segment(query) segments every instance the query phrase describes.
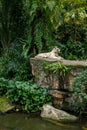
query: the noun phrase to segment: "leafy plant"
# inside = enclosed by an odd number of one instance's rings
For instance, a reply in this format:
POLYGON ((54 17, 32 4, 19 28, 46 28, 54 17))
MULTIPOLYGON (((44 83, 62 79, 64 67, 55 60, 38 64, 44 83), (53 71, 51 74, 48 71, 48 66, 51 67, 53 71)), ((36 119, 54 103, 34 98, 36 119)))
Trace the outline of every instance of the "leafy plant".
POLYGON ((71 108, 73 111, 81 114, 81 112, 84 112, 87 108, 87 70, 85 70, 85 71, 79 74, 74 80, 72 88, 72 96, 70 100, 71 108))
POLYGON ((73 59, 75 60, 78 59, 82 60, 83 59, 87 59, 87 39, 86 41, 87 37, 87 26, 84 22, 84 24, 68 23, 64 23, 66 24, 60 26, 56 32, 56 36, 59 43, 58 46, 59 46, 61 50, 61 54, 60 55, 66 59, 71 59, 69 60, 73 59))
POLYGON ((14 103, 18 104, 22 106, 23 111, 30 112, 35 112, 40 111, 43 105, 43 104, 50 103, 51 103, 51 98, 48 93, 47 89, 44 89, 39 86, 39 85, 31 83, 32 82, 25 81, 27 82, 19 81, 9 81, 9 84, 7 93, 7 97, 14 103))
POLYGON ((25 14, 23 8, 23 0, 20 0, 20 2, 16 0, 16 1, 13 2, 8 0, 1 0, 0 3, 0 44, 1 44, 3 49, 10 49, 8 48, 12 45, 11 44, 13 40, 14 42, 15 38, 19 38, 22 37, 23 39, 25 32, 24 34, 26 27, 26 18, 24 14, 25 14))
POLYGON ((29 60, 30 57, 27 57, 27 58, 22 54, 23 50, 22 45, 22 39, 16 39, 12 44, 12 46, 8 48, 10 49, 8 50, 4 50, 4 52, 0 59, 0 77, 8 78, 7 77, 9 78, 7 79, 11 79, 15 78, 17 80, 27 80, 31 79, 32 75, 31 72, 31 68, 29 60))
POLYGON ((42 88, 38 85, 31 82, 33 81, 25 81, 25 82, 23 81, 9 80, 2 78, 0 78, 0 95, 6 95, 7 97, 8 98, 9 98, 11 102, 21 106, 22 110, 26 112, 36 112, 41 110, 43 105, 43 104, 50 103, 51 105, 51 98, 49 94, 48 95, 48 90, 46 88, 42 88))
POLYGON ((65 75, 68 70, 68 68, 64 65, 63 65, 60 63, 53 63, 51 64, 46 64, 46 65, 45 69, 49 71, 52 71, 54 73, 60 73, 60 77, 62 75, 66 76, 65 75))
POLYGON ((6 94, 8 86, 8 80, 3 78, 0 78, 0 94, 1 96, 5 94, 6 94))
POLYGON ((51 74, 49 73, 53 74, 52 73, 58 77, 59 83, 59 89, 63 90, 62 89, 64 90, 65 86, 64 88, 64 83, 65 77, 66 77, 69 70, 69 67, 66 66, 58 62, 59 63, 54 63, 50 64, 46 63, 45 67, 46 66, 45 68, 47 72, 47 73, 51 74))

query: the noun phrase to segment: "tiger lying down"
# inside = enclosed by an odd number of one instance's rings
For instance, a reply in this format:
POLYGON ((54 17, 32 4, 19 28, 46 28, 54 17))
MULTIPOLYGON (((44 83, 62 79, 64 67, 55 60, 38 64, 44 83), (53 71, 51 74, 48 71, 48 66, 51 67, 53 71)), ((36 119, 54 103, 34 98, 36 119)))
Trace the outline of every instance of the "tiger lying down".
POLYGON ((56 47, 50 52, 37 54, 35 57, 36 58, 51 58, 54 59, 52 58, 59 60, 64 59, 62 57, 58 55, 60 53, 60 49, 56 47))

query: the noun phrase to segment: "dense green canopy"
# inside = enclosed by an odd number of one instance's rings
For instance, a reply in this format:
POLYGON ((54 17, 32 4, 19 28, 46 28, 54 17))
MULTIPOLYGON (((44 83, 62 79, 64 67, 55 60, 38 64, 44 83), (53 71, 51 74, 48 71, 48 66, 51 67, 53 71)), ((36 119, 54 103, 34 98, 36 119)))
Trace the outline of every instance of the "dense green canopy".
MULTIPOLYGON (((15 1, 9 0, 1 0, 0 3, 0 56, 2 57, 1 61, 2 60, 9 70, 14 70, 14 73, 20 72, 23 73, 20 67, 20 63, 22 67, 22 70, 27 65, 23 65, 24 61, 28 62, 30 57, 32 57, 38 53, 47 51, 51 50, 54 46, 58 46, 61 50, 61 54, 60 55, 67 59, 86 59, 87 57, 87 23, 86 25, 87 19, 87 0, 25 0, 13 0, 15 1), (19 64, 15 64, 16 61, 19 64), (20 68, 18 71, 16 68, 20 68)), ((24 73, 28 73, 26 72, 24 70, 24 73)))

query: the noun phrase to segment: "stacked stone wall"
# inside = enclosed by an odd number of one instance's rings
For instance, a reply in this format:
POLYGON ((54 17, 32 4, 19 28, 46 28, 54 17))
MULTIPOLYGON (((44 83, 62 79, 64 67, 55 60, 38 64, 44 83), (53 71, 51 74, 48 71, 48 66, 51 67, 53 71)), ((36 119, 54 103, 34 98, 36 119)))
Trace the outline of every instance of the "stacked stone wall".
POLYGON ((70 91, 72 87, 72 84, 74 79, 78 74, 82 72, 86 69, 87 69, 87 61, 83 61, 61 60, 50 59, 46 58, 48 59, 43 58, 41 59, 35 58, 31 58, 30 62, 31 62, 32 69, 32 73, 35 78, 35 82, 41 86, 42 88, 47 87, 45 88, 49 87, 49 92, 52 98, 53 103, 55 107, 59 108, 68 109, 69 107, 69 101, 70 95, 71 97, 70 91), (49 73, 43 68, 45 68, 45 64, 44 63, 50 64, 55 63, 59 63, 63 65, 64 65, 69 68, 69 69, 66 75, 60 80, 60 75, 59 73, 55 74, 51 72, 49 73))

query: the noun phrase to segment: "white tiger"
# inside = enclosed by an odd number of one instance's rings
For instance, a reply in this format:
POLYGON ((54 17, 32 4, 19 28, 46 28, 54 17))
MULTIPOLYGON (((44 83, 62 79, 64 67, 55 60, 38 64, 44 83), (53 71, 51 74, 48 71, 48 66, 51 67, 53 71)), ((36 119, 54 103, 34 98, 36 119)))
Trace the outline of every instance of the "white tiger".
POLYGON ((52 58, 59 59, 57 60, 64 59, 58 55, 60 53, 60 49, 56 47, 50 52, 37 54, 35 57, 36 58, 52 58))

